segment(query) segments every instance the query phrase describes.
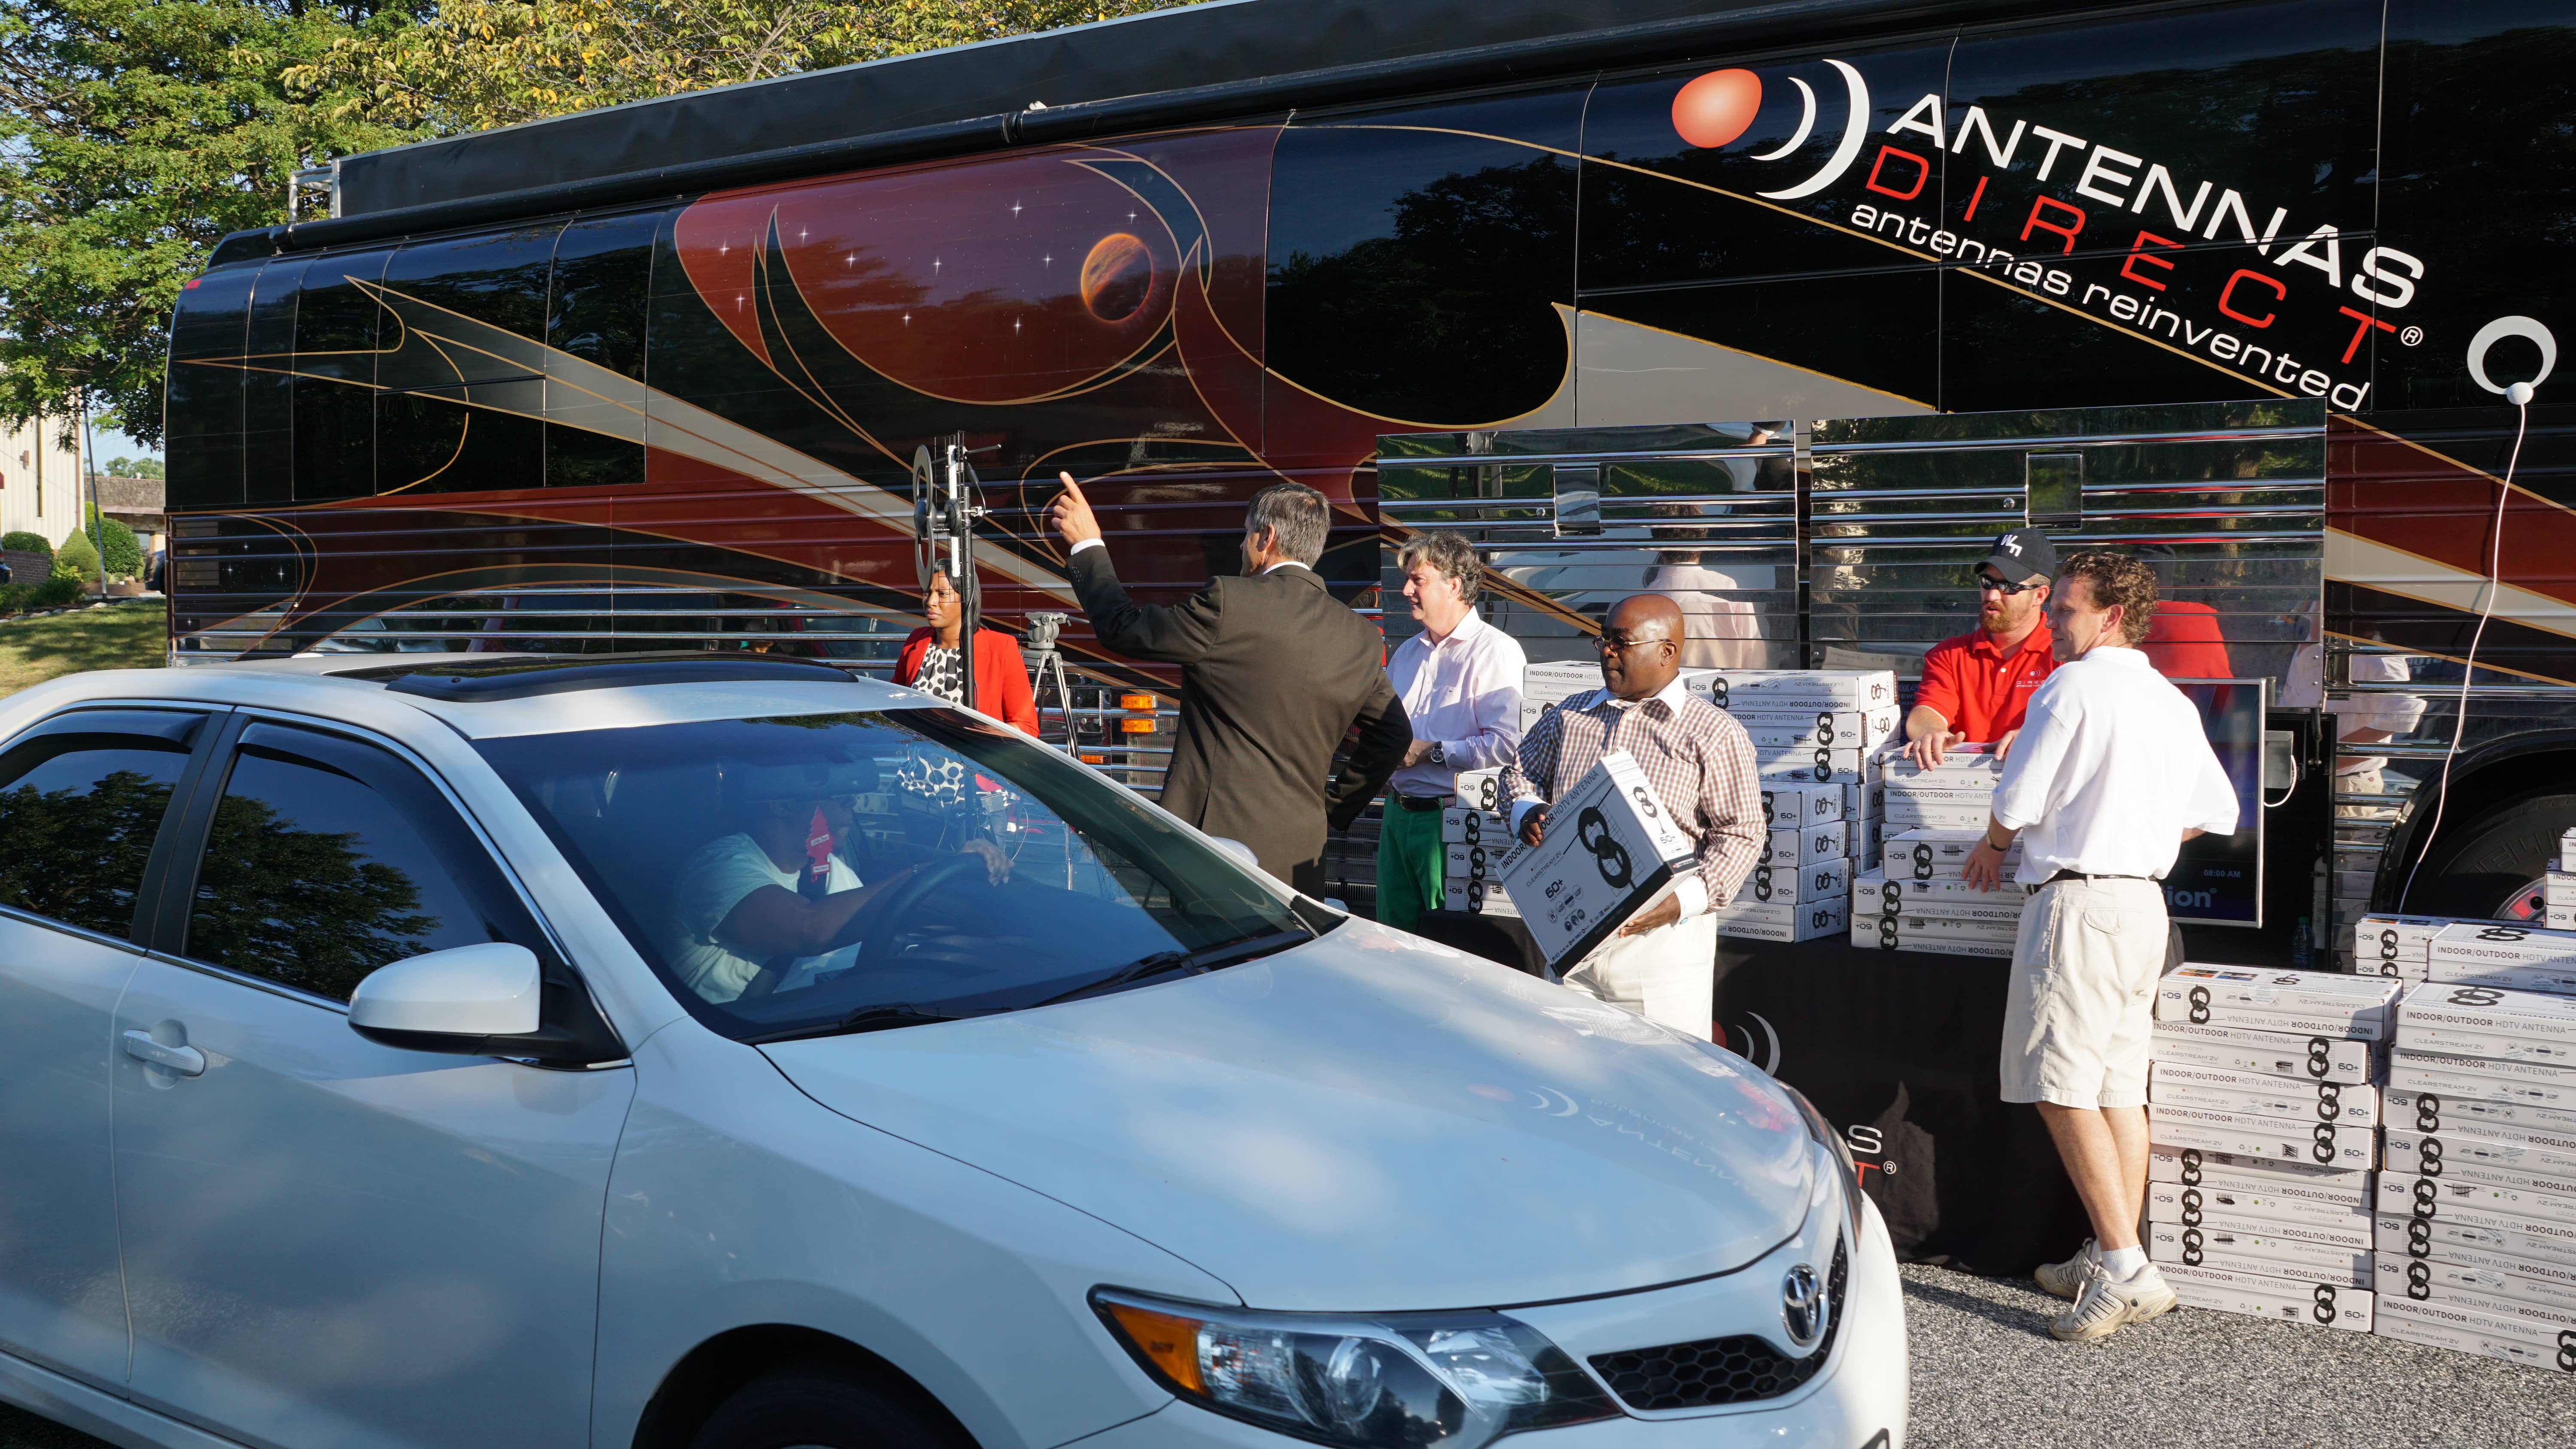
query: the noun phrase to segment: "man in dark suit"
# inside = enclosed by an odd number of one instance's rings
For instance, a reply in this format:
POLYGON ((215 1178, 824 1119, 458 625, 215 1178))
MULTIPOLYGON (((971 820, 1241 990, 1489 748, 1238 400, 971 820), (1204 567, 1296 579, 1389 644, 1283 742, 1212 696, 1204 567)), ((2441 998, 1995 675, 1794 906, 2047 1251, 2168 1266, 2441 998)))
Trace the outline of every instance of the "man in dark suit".
POLYGON ((1312 566, 1322 555, 1330 514, 1324 496, 1303 484, 1277 484, 1254 496, 1247 514, 1242 577, 1216 577, 1194 597, 1172 608, 1138 604, 1120 583, 1087 499, 1068 472, 1050 518, 1068 547, 1068 573, 1101 645, 1123 655, 1183 665, 1179 729, 1160 804, 1210 834, 1239 840, 1251 848, 1266 872, 1320 897, 1327 824, 1345 829, 1384 786, 1412 739, 1407 718, 1384 673, 1380 630, 1333 598, 1312 566), (1355 721, 1360 733, 1338 775, 1328 782, 1333 756, 1355 721))

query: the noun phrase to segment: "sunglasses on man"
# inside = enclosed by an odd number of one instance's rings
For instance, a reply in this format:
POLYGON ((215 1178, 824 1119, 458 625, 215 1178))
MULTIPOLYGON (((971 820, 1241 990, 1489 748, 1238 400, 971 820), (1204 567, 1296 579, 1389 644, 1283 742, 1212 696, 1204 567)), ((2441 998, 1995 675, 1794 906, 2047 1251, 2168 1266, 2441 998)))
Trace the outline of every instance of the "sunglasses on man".
POLYGON ((1980 576, 1972 587, 1979 593, 1993 591, 2008 597, 2044 586, 2045 580, 2036 580, 2020 583, 2007 583, 1991 576, 1980 576))

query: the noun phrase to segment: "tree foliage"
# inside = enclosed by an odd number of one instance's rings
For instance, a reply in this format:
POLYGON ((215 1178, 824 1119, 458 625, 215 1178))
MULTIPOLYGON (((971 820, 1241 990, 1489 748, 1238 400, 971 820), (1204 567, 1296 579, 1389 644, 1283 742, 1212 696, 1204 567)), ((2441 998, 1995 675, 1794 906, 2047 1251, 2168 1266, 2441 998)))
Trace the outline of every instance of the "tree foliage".
POLYGON ((86 532, 76 529, 67 534, 53 556, 53 577, 96 582, 101 569, 100 554, 94 542, 86 532))
POLYGON ((164 344, 169 311, 184 279, 200 271, 209 248, 228 231, 278 222, 292 171, 312 159, 401 141, 409 136, 337 101, 288 91, 283 72, 326 55, 335 38, 383 32, 405 18, 402 0, 355 0, 335 5, 309 0, 0 0, 0 318, 0 416, 19 422, 41 410, 68 423, 77 394, 146 443, 159 438, 164 344))
POLYGON ((165 477, 164 464, 162 460, 155 458, 132 459, 120 457, 107 462, 104 471, 107 476, 123 478, 150 479, 161 479, 165 477))
POLYGON ((342 96, 334 112, 446 133, 517 123, 577 110, 1140 13, 1170 0, 665 0, 454 0, 410 25, 341 37, 321 60, 289 69, 289 83, 342 96))

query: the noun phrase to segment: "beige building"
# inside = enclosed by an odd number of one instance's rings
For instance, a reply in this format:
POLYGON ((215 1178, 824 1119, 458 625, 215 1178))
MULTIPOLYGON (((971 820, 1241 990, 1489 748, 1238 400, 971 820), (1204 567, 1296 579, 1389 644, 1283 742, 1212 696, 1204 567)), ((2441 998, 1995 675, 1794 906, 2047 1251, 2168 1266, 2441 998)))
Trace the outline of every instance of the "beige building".
POLYGON ((15 427, 0 426, 0 532, 25 531, 40 534, 55 547, 82 521, 84 468, 77 446, 64 447, 60 438, 66 420, 55 415, 15 427))

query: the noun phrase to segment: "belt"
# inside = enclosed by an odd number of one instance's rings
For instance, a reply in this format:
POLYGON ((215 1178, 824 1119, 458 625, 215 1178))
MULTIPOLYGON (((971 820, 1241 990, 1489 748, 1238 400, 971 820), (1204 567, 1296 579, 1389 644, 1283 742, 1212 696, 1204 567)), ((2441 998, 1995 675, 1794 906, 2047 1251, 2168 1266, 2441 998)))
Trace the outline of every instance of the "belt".
POLYGON ((2086 873, 2069 869, 2061 869, 2037 885, 2026 887, 2026 894, 2034 894, 2045 886, 2072 880, 2156 880, 2157 878, 2134 875, 2086 873))
POLYGON ((1437 811, 1445 807, 1454 796, 1433 796, 1417 797, 1390 790, 1389 795, 1391 800, 1402 809, 1417 812, 1437 811))

